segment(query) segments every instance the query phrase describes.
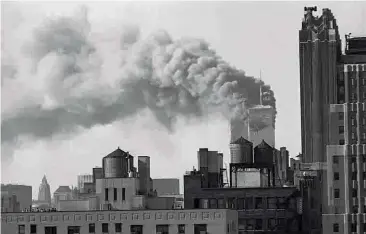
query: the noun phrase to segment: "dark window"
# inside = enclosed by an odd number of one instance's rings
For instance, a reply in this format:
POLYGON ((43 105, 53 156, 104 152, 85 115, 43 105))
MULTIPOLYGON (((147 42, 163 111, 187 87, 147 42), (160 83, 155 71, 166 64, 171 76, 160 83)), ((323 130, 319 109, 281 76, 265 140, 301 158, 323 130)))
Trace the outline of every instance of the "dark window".
POLYGON ((314 209, 315 205, 315 201, 314 197, 311 197, 310 201, 310 205, 311 209, 314 209))
POLYGON ((131 225, 130 228, 130 232, 132 233, 139 234, 143 234, 143 226, 141 225, 131 225))
POLYGON ((122 232, 122 223, 115 223, 115 232, 118 232, 116 233, 121 232, 122 232))
POLYGON ((245 199, 243 198, 238 198, 237 201, 238 204, 237 205, 238 210, 242 210, 246 208, 244 208, 245 203, 245 199))
POLYGON ((262 197, 259 197, 255 198, 255 209, 263 209, 263 198, 262 197))
POLYGON ((126 192, 126 189, 124 188, 122 188, 122 201, 125 201, 126 197, 126 193, 125 195, 126 192))
POLYGON ((354 205, 352 208, 352 213, 356 214, 356 212, 357 214, 359 209, 358 205, 354 205))
POLYGON ((105 188, 105 201, 108 201, 108 188, 105 188))
POLYGON ((284 228, 286 225, 286 220, 283 218, 278 218, 277 221, 277 226, 280 228, 284 228))
POLYGON ((117 188, 114 188, 114 201, 117 201, 117 188))
POLYGON ((254 208, 253 204, 254 206, 253 202, 253 198, 252 197, 249 197, 245 198, 245 209, 253 209, 254 208))
POLYGON ((334 189, 334 198, 340 198, 340 190, 338 189, 334 189))
POLYGON ((357 197, 357 189, 352 189, 352 197, 357 197))
POLYGON ((275 230, 276 226, 276 219, 270 218, 272 219, 268 219, 268 229, 271 230, 275 230))
POLYGON ((68 226, 67 230, 68 232, 66 233, 71 234, 80 234, 80 227, 78 226, 68 226))
POLYGON ((256 219, 255 222, 255 230, 263 230, 263 220, 261 219, 256 219))
POLYGON ((178 234, 185 234, 185 224, 179 224, 178 227, 178 234))
POLYGON ((339 112, 338 115, 338 119, 340 120, 344 120, 344 112, 339 112))
POLYGON ((351 157, 351 161, 352 163, 356 163, 357 159, 356 157, 351 157))
POLYGON ((57 234, 57 227, 55 226, 49 226, 44 228, 45 230, 45 234, 57 234))
MULTIPOLYGON (((226 208, 226 204, 224 199, 218 199, 218 207, 219 209, 223 209, 226 208)), ((244 209, 243 207, 242 209, 244 209)))
POLYGON ((357 223, 352 223, 351 226, 351 232, 357 232, 357 223))
POLYGON ((194 224, 194 234, 200 234, 202 232, 207 232, 207 224, 194 224))
POLYGON ((339 158, 337 156, 333 156, 333 164, 339 164, 339 158))
POLYGON ((109 232, 109 228, 108 223, 102 223, 102 233, 108 233, 109 232))
POLYGON ((333 232, 339 232, 339 225, 340 224, 337 223, 333 224, 333 232))
POLYGON ((268 197, 267 200, 267 209, 277 209, 277 198, 273 197, 268 197))
POLYGON ((366 180, 366 172, 363 172, 363 180, 366 180))
POLYGON ((89 226, 89 233, 95 233, 95 224, 94 223, 90 223, 89 226))
POLYGON ((339 134, 343 134, 344 132, 344 126, 339 126, 339 134))
POLYGON ((156 233, 160 232, 162 234, 169 234, 169 225, 156 225, 156 233))
POLYGON ((37 225, 33 224, 31 224, 30 227, 30 233, 32 234, 36 234, 37 232, 37 225))
POLYGON ((18 233, 21 234, 25 234, 25 225, 18 225, 18 233))
POLYGON ((345 144, 345 140, 344 139, 340 139, 339 141, 339 145, 344 145, 345 144))
POLYGON ((195 198, 194 201, 194 208, 196 209, 200 208, 200 199, 199 198, 195 198))
POLYGON ((351 177, 352 180, 357 180, 357 172, 352 172, 351 177))
POLYGON ((338 172, 334 172, 334 180, 336 181, 340 179, 340 177, 338 172))
POLYGON ((217 200, 215 199, 211 199, 209 200, 210 204, 210 208, 212 209, 216 209, 217 207, 217 200))

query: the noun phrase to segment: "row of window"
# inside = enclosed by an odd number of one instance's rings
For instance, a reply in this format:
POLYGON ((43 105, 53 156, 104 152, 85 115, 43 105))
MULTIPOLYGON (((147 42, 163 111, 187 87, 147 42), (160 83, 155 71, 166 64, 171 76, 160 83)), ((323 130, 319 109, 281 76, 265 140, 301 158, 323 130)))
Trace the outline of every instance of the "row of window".
POLYGON ((242 230, 265 230, 263 229, 273 230, 275 229, 280 230, 286 226, 286 222, 285 218, 276 218, 278 219, 270 218, 272 219, 268 219, 266 227, 265 228, 264 220, 262 219, 239 219, 239 229, 242 230))
MULTIPOLYGON (((117 201, 118 199, 118 190, 117 188, 113 188, 113 201, 117 201)), ((121 188, 121 200, 124 201, 126 200, 126 190, 125 188, 121 188)), ((105 188, 105 201, 109 201, 109 188, 105 188)))
MULTIPOLYGON (((338 233, 340 232, 340 228, 338 223, 334 223, 333 226, 333 231, 334 233, 338 233)), ((351 232, 357 232, 357 223, 351 223, 351 232)), ((363 230, 366 230, 366 223, 363 223, 363 230)))
MULTIPOLYGON (((206 199, 202 199, 198 198, 194 199, 194 208, 197 209, 225 209, 225 208, 242 210, 259 209, 286 209, 288 205, 287 205, 285 197, 244 197, 242 198, 230 198, 226 199, 222 198, 218 199, 214 198, 206 199)), ((296 200, 291 199, 289 203, 289 207, 296 209, 296 200)))
MULTIPOLYGON (((334 198, 340 198, 340 189, 336 188, 334 190, 334 198)), ((351 191, 352 197, 357 197, 357 194, 358 190, 356 189, 352 189, 352 193, 351 191)))
MULTIPOLYGON (((339 181, 340 179, 340 173, 338 172, 334 172, 334 173, 333 177, 334 181, 339 181)), ((357 171, 353 172, 351 174, 351 179, 353 180, 357 180, 357 171)), ((366 180, 366 172, 363 172, 362 175, 363 180, 366 180)))
MULTIPOLYGON (((156 233, 169 234, 169 225, 156 225, 156 233)), ((130 232, 137 234, 143 234, 143 225, 130 225, 130 232)), ((81 226, 67 226, 67 234, 80 234, 81 226)), ((57 226, 48 226, 44 228, 46 234, 57 234, 57 226)), ((194 230, 199 232, 202 231, 207 231, 207 224, 194 224, 194 230)), ((110 223, 102 223, 102 228, 101 233, 106 234, 110 232, 110 223)), ((122 223, 114 223, 114 233, 122 233, 122 223)), ((178 234, 185 234, 185 224, 178 224, 177 226, 178 230, 178 234)), ((96 228, 94 223, 90 223, 88 231, 92 234, 99 233, 101 232, 96 232, 96 228)), ((37 225, 31 223, 30 228, 30 234, 37 234, 37 225)), ((18 234, 25 234, 25 225, 18 225, 18 234)))
MULTIPOLYGON (((333 156, 333 164, 339 164, 339 158, 344 156, 333 156)), ((355 156, 349 156, 347 157, 351 159, 351 163, 356 163, 357 161, 357 157, 355 156)), ((363 164, 364 163, 366 163, 366 156, 362 155, 364 156, 361 156, 363 164)))

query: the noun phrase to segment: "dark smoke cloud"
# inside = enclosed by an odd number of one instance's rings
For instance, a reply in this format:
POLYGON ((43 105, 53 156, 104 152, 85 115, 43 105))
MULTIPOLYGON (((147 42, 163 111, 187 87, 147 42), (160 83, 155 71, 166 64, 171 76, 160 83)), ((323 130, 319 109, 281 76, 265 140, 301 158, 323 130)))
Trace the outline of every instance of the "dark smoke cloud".
MULTIPOLYGON (((272 106, 276 106, 271 88, 257 79, 246 76, 244 72, 232 67, 213 51, 207 42, 197 39, 188 38, 173 40, 168 33, 162 30, 156 32, 145 38, 141 37, 139 28, 135 26, 125 26, 121 29, 119 50, 112 52, 118 55, 119 62, 111 70, 110 59, 101 54, 99 43, 91 41, 91 28, 87 20, 87 12, 84 8, 78 17, 64 17, 49 19, 33 31, 32 40, 24 45, 23 54, 29 58, 31 64, 27 73, 43 86, 32 93, 20 109, 2 110, 2 144, 16 141, 19 136, 28 135, 38 138, 49 138, 58 133, 71 132, 80 127, 89 128, 99 124, 106 124, 135 115, 148 108, 167 130, 172 131, 176 118, 199 118, 219 111, 229 119, 245 119, 248 107, 259 104, 259 86, 262 85, 262 91, 271 93, 272 106)), ((20 64, 16 67, 8 65, 2 59, 2 67, 6 68, 6 85, 2 84, 2 90, 6 90, 11 82, 23 81, 16 72, 25 68, 20 64)))

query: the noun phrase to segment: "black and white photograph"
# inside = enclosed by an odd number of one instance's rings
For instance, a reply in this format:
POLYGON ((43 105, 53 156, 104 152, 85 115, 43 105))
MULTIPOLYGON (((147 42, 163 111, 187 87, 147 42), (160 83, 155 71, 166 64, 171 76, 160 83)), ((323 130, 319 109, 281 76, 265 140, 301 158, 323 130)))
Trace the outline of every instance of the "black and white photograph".
POLYGON ((61 1, 4 1, 1 7, 1 234, 366 234, 366 1, 132 1, 61 1))

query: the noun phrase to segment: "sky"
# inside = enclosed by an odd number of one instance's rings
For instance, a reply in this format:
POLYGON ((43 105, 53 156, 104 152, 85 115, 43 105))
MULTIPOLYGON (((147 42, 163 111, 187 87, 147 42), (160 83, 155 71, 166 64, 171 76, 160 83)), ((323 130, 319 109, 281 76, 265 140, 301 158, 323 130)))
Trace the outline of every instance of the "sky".
MULTIPOLYGON (((304 13, 304 6, 316 5, 318 9, 330 8, 337 20, 342 41, 345 33, 366 35, 366 2, 360 2, 168 2, 96 2, 92 3, 50 2, 2 3, 2 95, 2 122, 11 117, 27 111, 31 104, 42 99, 42 108, 54 108, 61 103, 72 102, 74 97, 86 96, 90 98, 104 97, 109 100, 118 89, 95 89, 101 82, 108 83, 109 87, 116 85, 116 64, 122 61, 115 49, 121 45, 121 37, 126 31, 133 32, 138 27, 142 38, 148 38, 151 33, 164 29, 174 41, 183 38, 196 38, 204 40, 225 61, 233 67, 244 71, 246 75, 258 77, 261 69, 262 80, 271 87, 277 100, 276 139, 276 147, 287 147, 292 157, 301 152, 298 39, 298 33, 304 13), (67 84, 70 89, 65 89, 65 80, 57 80, 60 71, 56 65, 68 66, 71 57, 43 56, 48 50, 55 49, 38 41, 50 39, 40 26, 49 19, 63 16, 72 17, 77 19, 81 26, 77 29, 89 30, 92 46, 79 38, 88 50, 80 52, 80 56, 76 58, 80 66, 91 72, 82 77, 84 83, 80 86, 76 77, 67 84), (12 70, 10 64, 15 64, 19 67, 18 78, 11 81, 3 79, 4 69, 10 77, 12 70), (87 23, 85 19, 85 12, 81 6, 87 6, 87 23), (92 54, 93 49, 97 49, 99 57, 92 54), (104 69, 93 72, 95 67, 104 69), (95 73, 99 76, 93 80, 95 73)), ((46 174, 52 193, 59 185, 76 185, 77 174, 91 173, 94 166, 101 166, 103 157, 118 147, 135 155, 149 155, 151 159, 151 178, 173 177, 182 179, 183 174, 197 164, 197 150, 202 147, 223 152, 225 161, 229 164, 229 127, 227 119, 221 114, 213 113, 204 118, 178 118, 169 132, 150 111, 142 110, 137 114, 109 121, 102 121, 95 125, 79 127, 69 131, 63 129, 49 136, 36 137, 28 134, 16 135, 16 143, 2 142, 1 169, 1 182, 25 184, 33 186, 33 196, 36 196, 42 177, 46 174)), ((32 110, 33 117, 40 115, 41 111, 32 110)), ((135 38, 125 37, 124 43, 129 46, 128 41, 135 38)), ((159 34, 157 37, 162 41, 166 34, 159 34)), ((32 124, 25 118, 21 124, 32 124)), ((6 136, 2 127, 2 138, 6 136)), ((129 58, 135 58, 130 55, 124 55, 129 58)), ((319 15, 321 10, 314 14, 319 15)), ((40 120, 45 125, 49 124, 40 120)))

